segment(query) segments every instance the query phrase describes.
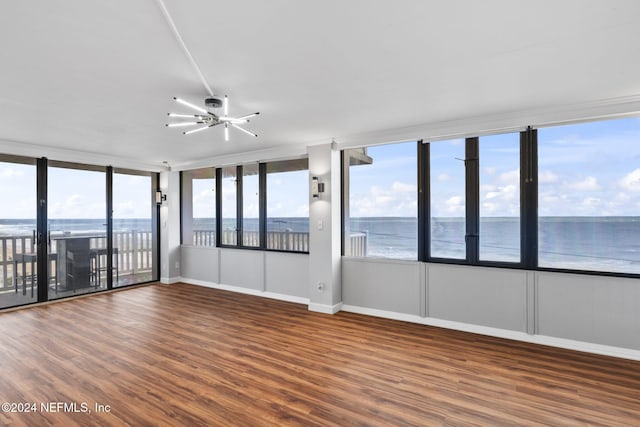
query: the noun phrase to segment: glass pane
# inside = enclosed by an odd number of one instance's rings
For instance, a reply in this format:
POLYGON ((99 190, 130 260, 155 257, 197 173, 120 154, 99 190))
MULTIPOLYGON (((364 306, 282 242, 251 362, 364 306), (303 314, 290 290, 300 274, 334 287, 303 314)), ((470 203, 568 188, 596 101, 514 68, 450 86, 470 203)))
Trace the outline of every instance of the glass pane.
POLYGON ((182 196, 184 201, 182 222, 183 228, 183 242, 186 244, 191 244, 199 246, 216 246, 216 191, 215 168, 210 168, 187 171, 183 171, 183 191, 187 191, 191 193, 191 198, 182 196))
POLYGON ((539 184, 539 265, 543 267, 629 273, 640 274, 640 117, 620 119, 546 128, 538 130, 539 184))
POLYGON ((222 214, 222 232, 221 241, 223 245, 237 245, 237 199, 236 201, 237 185, 236 174, 237 170, 235 166, 222 168, 222 198, 221 202, 222 214))
MULTIPOLYGON (((113 288, 153 280, 153 269, 156 258, 155 247, 156 232, 152 227, 153 202, 152 197, 152 176, 113 173, 113 255, 112 259, 113 275, 113 288)), ((100 281, 106 280, 106 250, 98 250, 96 262, 100 281)))
POLYGON ((404 259, 417 259, 417 153, 416 142, 407 142, 345 151, 345 157, 349 162, 349 220, 345 231, 345 254, 352 256, 371 256, 404 259))
POLYGON ((465 215, 465 140, 460 138, 455 140, 441 141, 430 143, 430 182, 431 204, 431 256, 438 258, 466 259, 465 236, 466 232, 465 215))
POLYGON ((8 307, 37 302, 37 280, 36 275, 37 263, 35 239, 37 198, 36 185, 36 168, 34 164, 26 164, 6 162, 0 162, 0 223, 0 307, 8 307))
POLYGON ((242 246, 256 247, 260 246, 259 231, 259 185, 258 164, 252 164, 243 166, 243 176, 242 187, 243 191, 242 198, 242 211, 243 215, 242 222, 242 246))
POLYGON ((520 137, 519 133, 506 134, 481 137, 479 143, 480 195, 480 215, 479 256, 481 260, 512 262, 520 262, 520 137))
POLYGON ((107 288, 107 283, 100 271, 103 267, 99 262, 99 255, 106 247, 106 181, 104 172, 56 167, 48 167, 48 230, 50 237, 50 252, 56 255, 56 268, 48 273, 55 278, 55 286, 49 287, 49 300, 76 294, 92 292, 107 288))
POLYGON ((308 164, 306 159, 283 162, 267 163, 267 240, 266 247, 270 249, 292 251, 309 252, 309 213, 308 164))

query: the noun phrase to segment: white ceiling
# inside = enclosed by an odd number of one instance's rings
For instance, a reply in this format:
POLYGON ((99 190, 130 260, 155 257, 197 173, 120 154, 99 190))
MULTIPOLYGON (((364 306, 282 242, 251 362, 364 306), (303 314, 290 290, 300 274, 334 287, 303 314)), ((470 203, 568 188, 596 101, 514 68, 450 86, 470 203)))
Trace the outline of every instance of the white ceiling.
POLYGON ((0 150, 21 154, 93 159, 121 166, 136 165, 154 170, 166 160, 178 168, 234 154, 308 145, 355 135, 442 121, 629 96, 640 95, 640 2, 636 0, 549 0, 525 1, 503 0, 396 1, 332 0, 315 1, 283 0, 261 1, 163 0, 179 32, 213 91, 231 97, 231 113, 238 115, 260 110, 261 115, 246 126, 260 135, 255 139, 232 129, 230 142, 224 142, 222 129, 214 128, 189 136, 165 127, 167 111, 181 111, 171 99, 177 95, 198 104, 208 94, 163 16, 158 1, 23 0, 3 3, 0 23, 0 150))

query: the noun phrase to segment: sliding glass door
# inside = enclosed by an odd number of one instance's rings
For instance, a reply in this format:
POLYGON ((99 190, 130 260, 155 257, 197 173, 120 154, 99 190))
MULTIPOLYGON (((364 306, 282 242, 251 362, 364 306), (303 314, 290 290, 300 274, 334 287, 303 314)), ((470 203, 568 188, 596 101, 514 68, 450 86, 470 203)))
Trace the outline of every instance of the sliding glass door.
POLYGON ((132 171, 116 170, 113 175, 113 255, 112 259, 113 287, 117 287, 156 280, 157 276, 157 228, 155 218, 156 207, 153 197, 153 178, 156 174, 146 173, 139 173, 132 171))
POLYGON ((106 168, 83 166, 87 169, 80 169, 79 165, 56 162, 49 162, 48 173, 48 220, 47 241, 50 261, 48 271, 49 281, 48 300, 107 289, 107 229, 106 206, 106 168))
POLYGON ((37 207, 37 171, 35 159, 26 159, 10 156, 0 156, 0 220, 0 308, 15 306, 36 302, 38 293, 37 288, 37 239, 36 229, 37 207))

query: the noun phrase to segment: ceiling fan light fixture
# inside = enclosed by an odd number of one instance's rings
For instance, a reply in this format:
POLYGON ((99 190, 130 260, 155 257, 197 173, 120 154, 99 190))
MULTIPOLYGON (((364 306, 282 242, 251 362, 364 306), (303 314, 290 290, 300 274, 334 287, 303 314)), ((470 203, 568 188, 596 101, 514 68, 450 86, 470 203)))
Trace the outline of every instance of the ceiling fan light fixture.
POLYGON ((204 99, 204 103, 208 110, 202 108, 177 97, 173 97, 175 101, 204 114, 195 114, 168 113, 168 117, 177 118, 195 119, 198 121, 186 121, 166 124, 167 127, 177 127, 190 126, 200 124, 205 124, 205 126, 183 132, 185 136, 215 126, 224 124, 224 133, 225 141, 229 141, 229 125, 230 125, 251 136, 257 137, 258 135, 243 128, 237 125, 248 123, 250 118, 261 113, 257 112, 239 117, 228 117, 229 101, 227 94, 223 97, 213 95, 204 99), (222 108, 222 115, 213 111, 222 108))

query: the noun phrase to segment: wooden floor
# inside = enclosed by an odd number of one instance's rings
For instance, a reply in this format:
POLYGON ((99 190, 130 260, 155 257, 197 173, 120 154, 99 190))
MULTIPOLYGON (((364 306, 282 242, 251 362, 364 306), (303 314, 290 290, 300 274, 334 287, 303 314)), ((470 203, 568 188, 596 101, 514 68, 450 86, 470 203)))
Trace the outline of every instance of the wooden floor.
POLYGON ((332 316, 308 312, 306 306, 181 284, 147 286, 0 314, 0 402, 7 402, 37 404, 34 412, 18 414, 0 411, 0 424, 20 426, 162 425, 185 426, 335 425, 344 426, 367 425, 449 425, 453 426, 536 425, 566 426, 581 425, 625 426, 640 425, 640 363, 347 313, 332 316), (104 405, 104 412, 96 413, 96 403, 104 405), (53 408, 62 412, 45 412, 53 408))

